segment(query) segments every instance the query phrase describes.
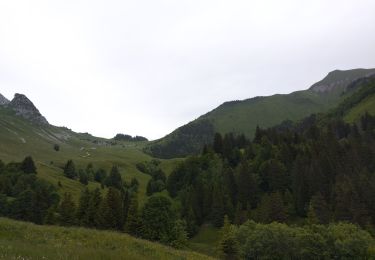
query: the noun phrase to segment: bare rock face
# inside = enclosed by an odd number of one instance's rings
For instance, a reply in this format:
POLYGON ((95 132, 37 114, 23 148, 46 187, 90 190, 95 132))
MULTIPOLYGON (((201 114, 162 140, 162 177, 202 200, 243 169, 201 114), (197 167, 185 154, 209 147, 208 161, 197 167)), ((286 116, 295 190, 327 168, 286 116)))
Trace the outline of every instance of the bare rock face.
POLYGON ((41 115, 39 111, 34 105, 25 95, 16 93, 11 103, 9 101, 8 107, 13 109, 16 113, 16 114, 25 118, 26 119, 38 124, 48 124, 48 122, 45 117, 41 115))
POLYGON ((7 105, 10 101, 7 99, 1 94, 0 95, 0 105, 7 105))

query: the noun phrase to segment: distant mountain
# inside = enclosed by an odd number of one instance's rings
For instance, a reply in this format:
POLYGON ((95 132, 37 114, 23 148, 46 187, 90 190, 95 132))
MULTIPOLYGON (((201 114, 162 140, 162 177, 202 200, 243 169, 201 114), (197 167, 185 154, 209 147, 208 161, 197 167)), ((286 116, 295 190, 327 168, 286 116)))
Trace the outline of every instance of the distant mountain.
POLYGON ((290 120, 294 121, 299 120, 313 113, 325 112, 334 107, 338 104, 355 90, 355 86, 350 89, 351 83, 361 78, 375 74, 375 69, 355 69, 346 71, 336 70, 331 72, 322 80, 316 83, 306 90, 294 92, 289 94, 278 94, 266 97, 257 97, 241 101, 233 101, 225 103, 210 112, 183 126, 161 139, 152 142, 145 151, 157 157, 164 158, 182 157, 199 152, 203 145, 211 142, 215 132, 219 132, 223 134, 231 132, 238 134, 244 134, 249 137, 253 136, 257 126, 265 128, 274 126, 286 120, 290 120))
POLYGON ((45 117, 41 115, 39 111, 34 105, 25 95, 16 93, 13 99, 7 106, 15 111, 17 115, 21 116, 28 120, 38 124, 48 124, 48 122, 45 117))
POLYGON ((335 91, 337 90, 342 91, 346 91, 348 86, 354 81, 359 78, 368 77, 375 74, 375 69, 355 69, 353 70, 349 70, 345 71, 341 70, 336 70, 331 72, 322 80, 316 83, 310 87, 310 90, 317 92, 321 92, 325 93, 335 91))
POLYGON ((10 101, 7 99, 0 93, 0 105, 7 105, 10 101))

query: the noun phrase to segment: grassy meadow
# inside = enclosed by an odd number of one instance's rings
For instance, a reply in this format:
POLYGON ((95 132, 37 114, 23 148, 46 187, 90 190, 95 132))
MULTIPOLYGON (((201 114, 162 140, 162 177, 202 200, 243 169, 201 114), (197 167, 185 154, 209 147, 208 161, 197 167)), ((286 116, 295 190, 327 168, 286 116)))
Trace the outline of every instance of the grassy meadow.
POLYGON ((210 257, 189 251, 178 250, 155 243, 139 239, 134 238, 128 235, 121 233, 106 231, 100 231, 81 228, 73 228, 49 226, 40 226, 29 223, 0 218, 0 259, 65 259, 69 260, 78 259, 119 259, 142 260, 152 259, 169 260, 190 260, 211 259, 210 257))
MULTIPOLYGON (((77 168, 85 169, 88 164, 92 163, 95 169, 102 168, 109 172, 113 165, 117 165, 119 168, 124 180, 129 181, 134 177, 140 182, 139 191, 139 198, 141 204, 145 201, 146 197, 145 193, 147 184, 150 176, 141 172, 136 168, 136 164, 143 161, 147 161, 153 158, 141 151, 146 143, 126 142, 116 142, 116 144, 110 144, 111 140, 94 137, 86 133, 82 134, 76 133, 66 128, 50 126, 45 126, 41 127, 30 123, 22 118, 14 115, 14 112, 7 109, 0 108, 0 160, 5 162, 18 161, 22 161, 26 156, 31 155, 36 163, 38 170, 38 176, 57 186, 58 181, 63 186, 58 189, 60 194, 67 192, 71 192, 75 199, 78 199, 81 191, 86 187, 76 180, 72 180, 65 177, 62 169, 67 160, 72 159, 77 168), (60 150, 56 152, 53 148, 55 144, 59 145, 60 150)), ((171 172, 175 164, 182 159, 172 159, 170 160, 161 160, 161 167, 167 175, 171 172)), ((88 186, 90 188, 100 187, 100 183, 90 182, 88 186)))

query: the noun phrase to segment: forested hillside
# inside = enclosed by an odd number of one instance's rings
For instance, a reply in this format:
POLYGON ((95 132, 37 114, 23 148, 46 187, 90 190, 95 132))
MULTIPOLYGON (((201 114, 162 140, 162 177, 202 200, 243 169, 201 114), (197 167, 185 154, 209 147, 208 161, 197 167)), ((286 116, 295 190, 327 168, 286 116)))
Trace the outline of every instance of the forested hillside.
POLYGON ((356 89, 348 87, 357 79, 369 76, 375 73, 375 69, 355 69, 357 70, 339 71, 334 71, 330 73, 322 80, 316 83, 307 90, 294 92, 286 95, 275 95, 267 97, 257 97, 241 101, 235 101, 227 102, 212 111, 189 123, 179 128, 165 137, 150 144, 146 151, 154 156, 162 158, 184 157, 184 156, 198 153, 203 146, 211 141, 216 131, 223 135, 227 133, 244 134, 249 138, 253 137, 257 126, 265 128, 274 126, 286 120, 290 120, 294 121, 299 120, 313 113, 325 112, 336 106, 346 97, 350 95, 356 89))
MULTIPOLYGON (((62 252, 51 248, 52 241, 66 241, 58 234, 65 232, 69 241, 76 241, 76 236, 94 236, 95 240, 86 240, 87 251, 80 252, 84 258, 95 252, 109 257, 128 244, 132 251, 124 256, 151 258, 151 254, 137 252, 138 240, 104 231, 115 231, 180 249, 191 249, 227 259, 291 259, 315 259, 370 258, 375 256, 375 203, 375 117, 372 100, 375 92, 375 76, 370 76, 345 83, 345 94, 339 104, 325 113, 313 114, 296 121, 286 120, 272 127, 256 127, 253 139, 236 132, 212 134, 215 128, 195 122, 190 130, 207 140, 200 153, 183 159, 160 160, 142 153, 146 139, 119 134, 115 140, 103 139, 61 128, 23 118, 8 107, 0 107, 1 118, 0 171, 0 216, 37 224, 96 229, 103 232, 72 228, 40 227, 0 219, 0 234, 10 238, 5 256, 14 256, 17 252, 21 256, 41 257, 39 253, 33 255, 29 239, 24 239, 19 227, 41 234, 51 232, 55 238, 46 240, 47 246, 36 245, 51 255, 62 252), (122 242, 108 243, 114 247, 109 249, 97 239, 102 234, 108 242, 113 235, 122 242), (24 250, 11 248, 22 243, 26 245, 24 250), (92 243, 98 243, 101 252, 92 249, 92 243), (2 223, 10 224, 11 229, 2 228, 2 223)), ((173 259, 180 256, 189 259, 196 256, 192 253, 175 251, 172 255, 166 255, 162 246, 156 256, 173 259)), ((69 242, 66 246, 66 256, 70 256, 78 249, 69 242)), ((144 248, 154 248, 155 244, 140 242, 144 248)))

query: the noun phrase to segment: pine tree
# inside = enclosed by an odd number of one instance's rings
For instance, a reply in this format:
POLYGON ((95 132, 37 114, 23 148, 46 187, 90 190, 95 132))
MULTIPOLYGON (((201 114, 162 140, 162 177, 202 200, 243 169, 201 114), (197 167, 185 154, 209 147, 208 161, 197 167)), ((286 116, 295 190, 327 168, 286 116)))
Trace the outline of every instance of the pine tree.
POLYGON ((310 203, 307 214, 307 221, 309 225, 318 224, 319 224, 319 221, 317 215, 313 206, 312 203, 310 203))
POLYGON ((138 209, 138 201, 137 194, 133 194, 132 198, 130 199, 130 203, 129 207, 126 221, 125 226, 125 232, 126 232, 134 236, 138 236, 139 235, 139 231, 141 224, 140 217, 138 209))
POLYGON ((91 227, 100 227, 100 221, 98 213, 99 212, 99 208, 101 204, 102 200, 101 192, 100 192, 99 188, 96 188, 95 190, 91 192, 91 195, 89 201, 86 216, 87 214, 88 226, 91 227))
POLYGON ((188 242, 188 236, 186 230, 186 224, 185 222, 181 220, 176 220, 169 234, 168 235, 168 239, 167 243, 171 246, 178 249, 181 249, 186 247, 188 242))
POLYGON ((321 193, 318 193, 312 197, 310 202, 308 216, 312 214, 315 215, 316 220, 317 224, 328 224, 330 220, 330 211, 328 205, 325 200, 321 193))
POLYGON ((225 206, 223 190, 221 188, 219 184, 215 184, 213 190, 213 198, 211 214, 212 222, 215 227, 222 227, 225 213, 225 206))
POLYGON ((220 133, 216 133, 214 137, 213 148, 215 153, 222 154, 223 152, 223 141, 222 137, 220 133))
POLYGON ((89 178, 88 177, 87 172, 86 172, 81 169, 79 171, 79 179, 80 183, 82 183, 84 185, 88 185, 89 178))
POLYGON ((250 166, 249 166, 248 162, 245 161, 240 164, 237 172, 238 202, 240 202, 243 207, 245 207, 249 204, 253 207, 256 203, 257 199, 256 194, 257 196, 257 187, 254 176, 251 172, 250 166))
POLYGON ((86 188, 81 194, 78 207, 77 210, 76 216, 78 221, 79 221, 80 225, 86 226, 90 226, 89 221, 88 214, 89 203, 91 196, 90 191, 86 188))
POLYGON ((35 174, 37 173, 36 168, 36 167, 33 160, 31 156, 27 156, 23 161, 21 165, 21 169, 24 173, 28 174, 32 173, 35 174))
POLYGON ((223 259, 229 259, 227 260, 237 259, 238 253, 238 248, 237 241, 235 235, 235 228, 230 223, 228 216, 225 216, 224 221, 224 225, 221 230, 221 238, 219 244, 219 252, 223 259))
POLYGON ((71 178, 72 179, 76 178, 77 175, 74 162, 72 160, 68 160, 68 161, 65 166, 64 169, 64 174, 67 178, 71 178))
POLYGON ((10 208, 11 212, 11 216, 16 219, 22 220, 29 221, 36 223, 36 199, 36 195, 34 191, 30 189, 27 189, 19 194, 19 195, 11 204, 9 208, 10 208))
POLYGON ((108 177, 107 176, 106 185, 109 187, 113 187, 119 190, 122 190, 123 186, 122 179, 121 175, 117 166, 113 166, 110 173, 108 177))
POLYGON ((105 198, 103 199, 101 204, 99 208, 99 219, 100 227, 104 229, 123 230, 124 212, 123 205, 120 191, 115 188, 110 187, 105 198))
POLYGON ((280 193, 279 192, 275 192, 270 194, 270 203, 269 216, 272 221, 285 222, 288 216, 284 205, 283 199, 280 193))
POLYGON ((70 193, 65 193, 62 201, 59 208, 60 218, 60 224, 66 226, 71 226, 76 224, 76 220, 75 216, 76 207, 73 201, 72 197, 70 193))

